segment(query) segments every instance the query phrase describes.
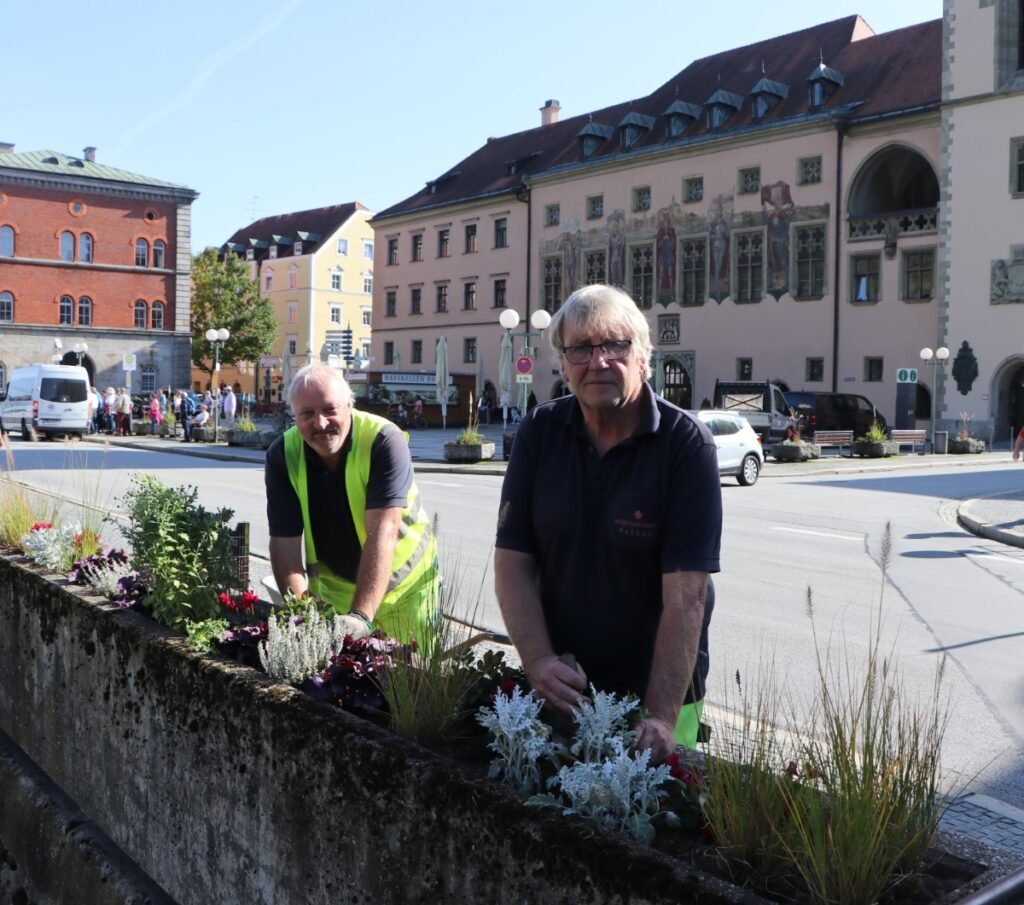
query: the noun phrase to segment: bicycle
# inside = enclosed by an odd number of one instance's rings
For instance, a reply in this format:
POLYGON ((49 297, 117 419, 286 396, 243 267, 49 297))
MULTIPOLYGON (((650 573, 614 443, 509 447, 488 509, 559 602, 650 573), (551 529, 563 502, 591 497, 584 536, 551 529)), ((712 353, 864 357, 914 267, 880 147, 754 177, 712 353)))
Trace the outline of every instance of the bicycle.
POLYGON ((425 430, 428 426, 427 422, 422 413, 418 414, 414 413, 409 421, 409 427, 416 430, 425 430))

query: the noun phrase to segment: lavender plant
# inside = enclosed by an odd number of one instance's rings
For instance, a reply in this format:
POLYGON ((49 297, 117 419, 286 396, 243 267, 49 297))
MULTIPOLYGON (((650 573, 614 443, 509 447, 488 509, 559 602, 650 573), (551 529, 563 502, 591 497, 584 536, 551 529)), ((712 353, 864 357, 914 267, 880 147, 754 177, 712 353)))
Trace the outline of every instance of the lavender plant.
POLYGON ((269 676, 275 680, 299 684, 309 677, 324 672, 332 655, 341 651, 345 634, 341 626, 339 617, 334 616, 330 623, 326 622, 315 605, 311 603, 300 617, 287 617, 279 622, 273 614, 268 620, 268 638, 259 648, 260 661, 269 676))
POLYGON ((529 795, 540 786, 539 760, 555 755, 556 749, 550 738, 550 728, 538 718, 544 701, 537 699, 533 691, 524 694, 517 685, 509 695, 498 693, 491 707, 481 707, 477 714, 477 721, 493 735, 488 746, 496 755, 490 766, 489 777, 499 777, 522 794, 529 795))

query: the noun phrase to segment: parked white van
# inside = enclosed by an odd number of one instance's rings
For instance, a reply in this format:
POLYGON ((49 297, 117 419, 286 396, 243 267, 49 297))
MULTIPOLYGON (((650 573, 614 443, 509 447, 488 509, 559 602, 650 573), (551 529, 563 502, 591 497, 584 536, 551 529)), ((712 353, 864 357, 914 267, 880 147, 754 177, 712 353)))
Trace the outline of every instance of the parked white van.
POLYGON ((11 431, 20 429, 22 438, 28 440, 35 436, 71 435, 80 437, 89 430, 89 382, 85 367, 48 364, 34 364, 13 370, 0 402, 0 430, 11 431))

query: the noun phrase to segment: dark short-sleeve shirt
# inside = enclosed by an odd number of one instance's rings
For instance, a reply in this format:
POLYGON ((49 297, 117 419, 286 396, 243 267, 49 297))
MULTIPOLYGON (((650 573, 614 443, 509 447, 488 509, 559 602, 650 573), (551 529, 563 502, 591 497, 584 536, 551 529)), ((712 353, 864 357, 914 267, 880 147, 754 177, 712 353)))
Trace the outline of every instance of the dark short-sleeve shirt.
MULTIPOLYGON (((310 519, 318 558, 334 573, 352 582, 356 580, 362 550, 355 528, 345 486, 345 467, 351 444, 351 433, 343 448, 341 461, 336 471, 329 471, 311 448, 304 442, 310 519)), ((397 428, 384 426, 372 444, 369 479, 366 489, 366 510, 405 506, 413 479, 413 469, 407 442, 397 428)), ((295 537, 303 534, 304 527, 300 502, 288 476, 284 450, 284 437, 273 442, 267 453, 265 471, 269 533, 271 537, 295 537)))
MULTIPOLYGON (((538 563, 540 593, 548 631, 556 653, 573 652, 590 679, 601 690, 645 695, 662 608, 662 575, 677 571, 718 572, 722 513, 716 446, 710 432, 696 417, 659 398, 645 385, 641 426, 632 437, 598 457, 585 430, 579 406, 574 395, 540 405, 520 425, 502 490, 496 547, 533 555, 538 563)), ((710 584, 692 699, 702 697, 707 668, 707 627, 714 601, 710 584)))

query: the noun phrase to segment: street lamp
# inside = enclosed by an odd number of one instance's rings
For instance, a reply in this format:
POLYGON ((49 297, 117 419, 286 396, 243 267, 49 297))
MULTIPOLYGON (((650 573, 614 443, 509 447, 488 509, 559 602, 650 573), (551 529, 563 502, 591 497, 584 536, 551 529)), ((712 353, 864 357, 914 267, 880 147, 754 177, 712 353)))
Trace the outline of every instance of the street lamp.
MULTIPOLYGON (((531 314, 529 321, 533 328, 532 332, 529 326, 525 326, 523 330, 519 335, 523 337, 522 355, 533 357, 533 350, 530 344, 530 338, 534 331, 539 335, 551 324, 551 314, 543 308, 539 308, 531 314)), ((514 309, 509 308, 502 311, 499 317, 499 325, 507 330, 511 337, 512 331, 520 324, 520 314, 514 309)), ((527 386, 524 382, 521 387, 519 411, 521 415, 525 414, 527 398, 527 386)))
POLYGON ((948 348, 943 346, 934 350, 929 347, 925 347, 920 350, 920 358, 923 362, 931 365, 933 375, 931 383, 931 410, 930 414, 931 430, 931 452, 935 454, 936 422, 937 368, 949 358, 950 352, 948 348))
POLYGON ((84 342, 74 343, 73 350, 78 358, 78 365, 82 366, 84 357, 89 348, 87 343, 84 342))
MULTIPOLYGON (((211 328, 206 331, 205 337, 212 344, 214 352, 214 386, 219 377, 220 363, 220 352, 224 345, 230 337, 230 331, 225 328, 211 328)), ((219 389, 214 406, 214 443, 218 442, 219 412, 219 389)))

